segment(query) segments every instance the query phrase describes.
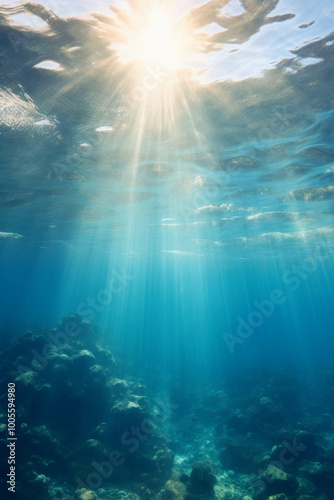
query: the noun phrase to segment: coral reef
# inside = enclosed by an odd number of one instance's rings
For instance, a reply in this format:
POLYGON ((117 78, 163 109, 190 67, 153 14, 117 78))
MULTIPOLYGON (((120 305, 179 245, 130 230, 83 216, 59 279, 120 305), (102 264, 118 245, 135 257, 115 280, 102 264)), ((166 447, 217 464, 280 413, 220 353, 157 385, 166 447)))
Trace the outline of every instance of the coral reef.
POLYGON ((17 473, 21 479, 17 484, 17 494, 27 500, 54 498, 52 483, 62 477, 71 494, 82 500, 98 499, 96 491, 103 486, 110 484, 120 484, 133 491, 141 486, 156 491, 163 487, 166 481, 170 477, 175 454, 169 449, 156 421, 150 415, 150 404, 142 385, 122 379, 111 352, 99 345, 90 323, 75 314, 70 314, 57 327, 42 334, 29 331, 13 342, 2 357, 2 389, 8 378, 14 381, 19 404, 17 408, 17 435, 20 446, 20 455, 17 465, 17 473))
POLYGON ((204 495, 208 498, 214 496, 214 490, 213 488, 217 481, 213 465, 210 460, 200 461, 194 463, 192 469, 190 480, 190 485, 189 490, 193 496, 204 495))

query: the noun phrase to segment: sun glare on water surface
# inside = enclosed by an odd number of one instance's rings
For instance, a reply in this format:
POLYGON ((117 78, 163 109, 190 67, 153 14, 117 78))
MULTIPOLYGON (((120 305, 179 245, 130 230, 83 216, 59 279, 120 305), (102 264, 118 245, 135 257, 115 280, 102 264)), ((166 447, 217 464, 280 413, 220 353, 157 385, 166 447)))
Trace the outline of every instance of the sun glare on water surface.
POLYGON ((137 143, 141 145, 141 139, 145 131, 173 130, 175 133, 182 120, 181 118, 189 115, 188 99, 191 94, 189 88, 196 77, 206 71, 206 56, 212 48, 210 36, 204 31, 209 19, 197 8, 185 9, 175 0, 128 0, 121 9, 112 5, 110 8, 115 14, 110 22, 110 48, 117 59, 121 63, 124 77, 120 83, 125 107, 130 110, 132 124, 137 123, 135 128, 138 132, 137 143))
POLYGON ((187 58, 196 51, 196 41, 193 28, 186 22, 177 18, 173 1, 166 1, 153 3, 143 3, 140 8, 122 11, 122 15, 117 16, 116 21, 118 36, 111 46, 117 50, 119 59, 125 63, 135 61, 143 65, 161 66, 168 70, 175 70, 184 66, 187 62, 187 58))
POLYGON ((140 35, 138 39, 134 44, 133 56, 137 59, 145 63, 154 65, 163 64, 166 68, 171 69, 175 68, 177 66, 178 58, 178 42, 173 31, 173 23, 171 18, 162 8, 157 7, 150 13, 147 21, 147 25, 143 27, 143 31, 140 35))

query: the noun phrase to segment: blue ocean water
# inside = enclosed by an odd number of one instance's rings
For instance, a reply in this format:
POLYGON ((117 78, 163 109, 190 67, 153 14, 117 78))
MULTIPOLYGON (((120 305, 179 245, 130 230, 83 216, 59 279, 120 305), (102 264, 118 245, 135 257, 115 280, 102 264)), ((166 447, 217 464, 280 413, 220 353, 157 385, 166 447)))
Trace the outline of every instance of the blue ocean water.
MULTIPOLYGON (((271 370, 295 376, 301 396, 322 381, 327 398, 333 372, 334 229, 333 225, 334 181, 333 132, 334 128, 333 9, 331 3, 260 1, 185 3, 174 8, 179 43, 186 46, 172 69, 161 61, 141 59, 136 44, 156 3, 120 2, 110 10, 107 3, 71 5, 56 1, 33 4, 11 3, 0 7, 1 74, 0 79, 0 135, 1 183, 0 187, 1 337, 4 346, 28 330, 51 329, 72 312, 91 323, 102 346, 111 350, 121 367, 152 391, 171 391, 176 382, 202 395, 209 387, 231 382, 236 394, 247 394, 247 373, 264 374, 271 370), (121 59, 125 47, 135 58, 121 59)), ((331 499, 330 492, 319 489, 317 499, 331 499)), ((203 400, 194 411, 205 421, 203 400)), ((175 496, 155 497, 153 492, 144 498, 198 498, 175 496)), ((175 453, 184 454, 180 435, 175 453)), ((283 497, 298 500, 305 491, 283 497)), ((183 392, 172 391, 177 400, 183 392)))

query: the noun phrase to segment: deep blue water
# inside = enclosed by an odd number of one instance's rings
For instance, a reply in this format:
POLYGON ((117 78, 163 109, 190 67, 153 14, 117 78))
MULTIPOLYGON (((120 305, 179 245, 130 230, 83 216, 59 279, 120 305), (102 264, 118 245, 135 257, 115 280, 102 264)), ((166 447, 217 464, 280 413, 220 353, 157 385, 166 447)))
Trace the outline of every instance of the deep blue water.
POLYGON ((334 163, 333 10, 330 2, 314 3, 254 2, 233 3, 228 17, 212 1, 188 14, 187 35, 193 45, 184 68, 169 70, 132 61, 120 61, 117 47, 110 44, 119 37, 117 17, 110 17, 104 4, 96 16, 62 19, 63 2, 30 9, 45 25, 21 24, 14 18, 30 11, 16 2, 0 8, 1 75, 0 80, 0 266, 0 316, 1 338, 5 341, 39 325, 50 329, 71 311, 79 314, 101 332, 102 343, 110 348, 127 370, 151 386, 168 387, 171 381, 218 383, 253 368, 292 370, 306 387, 332 368, 333 352, 334 247, 334 163), (217 32, 196 38, 194 34, 216 22, 217 32), (48 60, 61 65, 58 72, 50 66, 35 67, 48 60), (46 8, 53 8, 59 17, 53 16, 46 8))

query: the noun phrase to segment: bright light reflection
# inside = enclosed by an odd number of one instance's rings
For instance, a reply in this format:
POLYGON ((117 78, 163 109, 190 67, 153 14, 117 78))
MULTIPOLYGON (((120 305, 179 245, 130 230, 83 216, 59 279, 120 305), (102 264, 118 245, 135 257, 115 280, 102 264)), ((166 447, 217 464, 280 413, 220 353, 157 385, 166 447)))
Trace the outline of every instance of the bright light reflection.
POLYGON ((161 63, 168 68, 173 68, 176 66, 178 53, 177 52, 177 41, 173 31, 173 26, 171 18, 165 14, 161 8, 157 8, 149 15, 148 23, 141 37, 138 41, 137 58, 147 63, 156 65, 161 63))
POLYGON ((197 52, 203 39, 195 33, 196 29, 184 20, 178 21, 173 2, 165 0, 157 5, 143 5, 139 10, 123 11, 116 21, 116 28, 118 35, 114 40, 111 47, 117 50, 119 59, 124 63, 136 61, 144 65, 159 66, 169 70, 175 70, 184 66, 188 58, 192 56, 197 52))

